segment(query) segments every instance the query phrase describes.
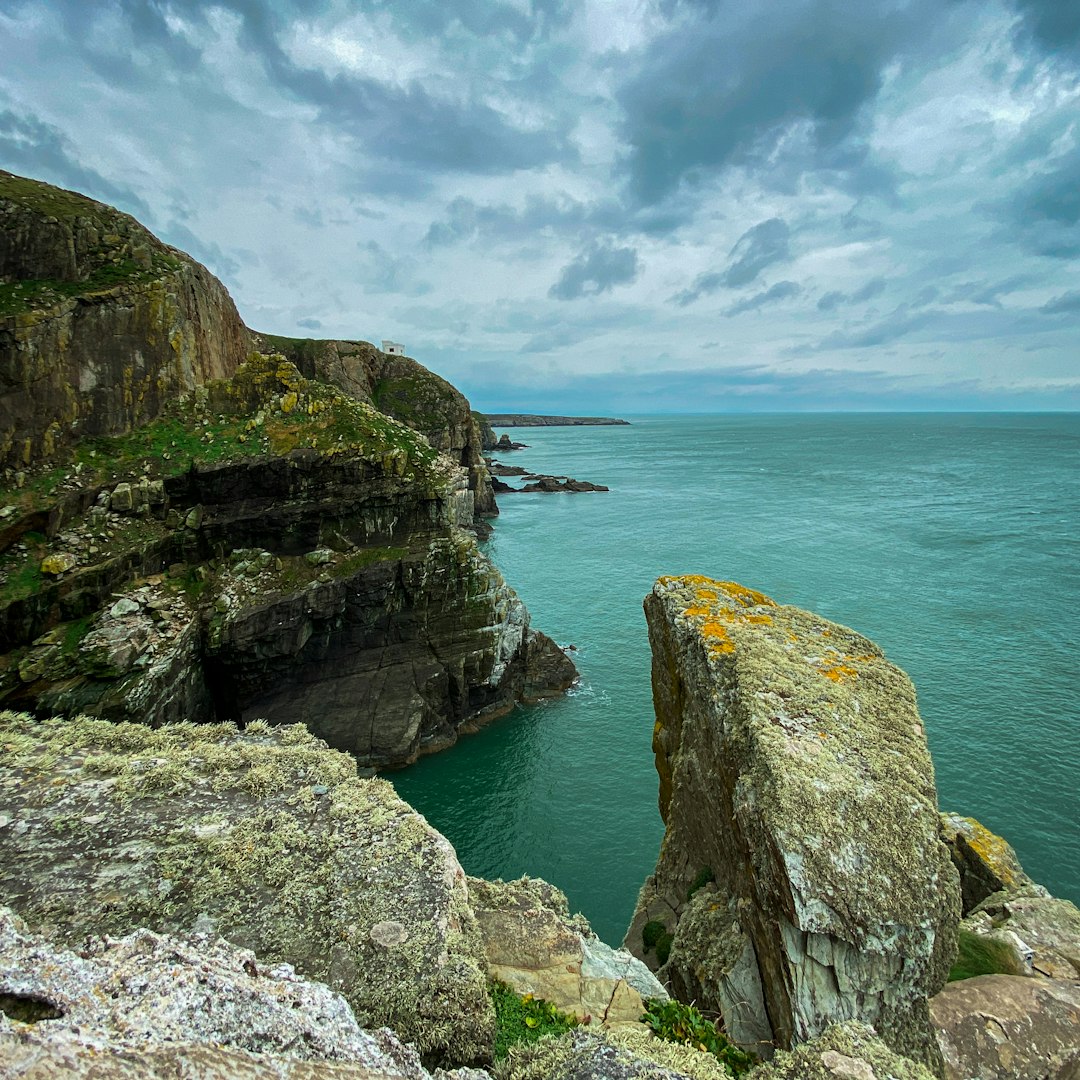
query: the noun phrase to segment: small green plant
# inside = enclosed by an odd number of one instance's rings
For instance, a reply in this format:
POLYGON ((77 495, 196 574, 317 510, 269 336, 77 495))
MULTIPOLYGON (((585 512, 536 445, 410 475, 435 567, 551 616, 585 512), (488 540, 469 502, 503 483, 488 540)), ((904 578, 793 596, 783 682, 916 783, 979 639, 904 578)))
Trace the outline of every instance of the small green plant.
POLYGON ((655 946, 655 952, 658 963, 662 966, 667 963, 674 938, 673 933, 664 931, 657 940, 655 946))
POLYGON ((710 866, 703 866, 699 871, 689 886, 686 898, 688 902, 694 895, 699 890, 707 884, 715 881, 715 877, 710 866))
POLYGON ((505 1058, 511 1046, 521 1043, 534 1042, 546 1036, 560 1035, 578 1024, 574 1017, 561 1012, 549 1002, 535 998, 530 994, 520 996, 510 987, 504 983, 496 981, 490 984, 490 992, 496 1014, 497 1026, 494 1056, 497 1061, 505 1058))
POLYGON ((667 1041, 694 1047, 713 1054, 732 1076, 742 1076, 757 1063, 753 1055, 747 1053, 731 1042, 727 1036, 693 1006, 670 1000, 662 1003, 654 998, 645 1003, 646 1011, 640 1019, 656 1036, 667 1041))
POLYGON ((642 942, 645 952, 653 949, 666 931, 665 925, 661 922, 657 920, 651 920, 642 927, 642 942))
POLYGON ((1021 974, 1013 951, 1006 943, 961 929, 958 940, 958 956, 949 973, 947 981, 952 982, 987 974, 1021 974))

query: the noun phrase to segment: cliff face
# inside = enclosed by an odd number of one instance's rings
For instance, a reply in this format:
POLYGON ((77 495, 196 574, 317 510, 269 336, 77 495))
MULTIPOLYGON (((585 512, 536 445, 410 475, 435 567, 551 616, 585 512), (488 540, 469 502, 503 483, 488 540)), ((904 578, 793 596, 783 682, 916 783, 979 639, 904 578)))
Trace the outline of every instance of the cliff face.
POLYGON ((0 510, 0 701, 44 715, 77 713, 156 725, 179 720, 300 720, 369 766, 399 766, 454 742, 460 729, 570 685, 577 672, 553 642, 532 630, 524 607, 464 529, 495 508, 475 422, 463 395, 407 357, 389 357, 364 343, 269 339, 247 333, 222 285, 196 263, 160 243, 129 217, 77 195, 0 173, 0 309, 5 317, 0 336, 0 463, 8 463, 0 510), (297 362, 270 350, 279 343, 297 362))
POLYGON ((806 1042, 840 1020, 869 1022, 894 1049, 940 1068, 927 1015, 927 998, 942 986, 954 956, 960 905, 957 876, 939 832, 933 773, 911 683, 872 643, 843 627, 731 583, 685 577, 660 579, 645 604, 653 653, 654 745, 666 831, 655 873, 643 887, 626 946, 657 965, 657 953, 642 940, 646 923, 663 924, 646 935, 651 944, 665 930, 660 974, 679 997, 722 1011, 727 1030, 739 1041, 764 1050, 806 1042))
POLYGON ((352 397, 373 404, 377 409, 422 433, 434 448, 443 452, 467 470, 477 515, 490 516, 498 514, 484 453, 483 432, 465 397, 456 388, 409 357, 384 353, 367 342, 285 338, 264 334, 255 336, 260 348, 284 354, 306 377, 334 385, 352 397))
POLYGON ((129 216, 79 195, 0 171, 0 467, 19 470, 54 458, 77 438, 125 432, 156 417, 168 401, 209 380, 231 375, 248 351, 248 335, 226 290, 207 270, 182 253, 161 243, 129 216))

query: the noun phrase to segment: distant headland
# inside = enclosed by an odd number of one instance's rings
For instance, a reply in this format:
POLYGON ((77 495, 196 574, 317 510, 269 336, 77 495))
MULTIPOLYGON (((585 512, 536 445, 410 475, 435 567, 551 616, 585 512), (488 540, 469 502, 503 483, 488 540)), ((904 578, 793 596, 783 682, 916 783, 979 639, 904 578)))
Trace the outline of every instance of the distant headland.
POLYGON ((576 417, 502 413, 498 414, 488 413, 483 415, 492 427, 531 427, 554 426, 586 426, 629 425, 629 421, 623 419, 600 417, 576 417))

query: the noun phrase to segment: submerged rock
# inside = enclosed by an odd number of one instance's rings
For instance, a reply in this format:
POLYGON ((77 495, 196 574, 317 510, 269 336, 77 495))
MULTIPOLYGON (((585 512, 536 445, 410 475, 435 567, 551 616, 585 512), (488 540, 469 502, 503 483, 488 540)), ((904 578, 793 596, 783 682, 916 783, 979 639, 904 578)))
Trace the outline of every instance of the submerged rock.
POLYGON ((654 876, 645 883, 625 945, 657 967, 676 996, 722 1013, 726 1029, 736 1041, 765 1053, 812 1039, 837 1022, 853 1019, 872 1025, 891 1048, 939 1068, 926 1000, 943 985, 954 955, 960 908, 958 878, 939 832, 933 772, 911 682, 871 642, 843 627, 732 583, 693 576, 660 579, 645 604, 653 655, 653 693, 657 719, 653 741, 666 831, 654 876), (647 949, 642 932, 652 921, 655 949, 647 949), (662 930, 668 956, 657 957, 662 930))
POLYGON ((290 963, 302 977, 326 983, 347 1000, 364 1026, 386 1025, 436 1059, 459 1063, 490 1058, 495 1020, 486 985, 485 960, 463 873, 451 846, 382 781, 357 779, 355 760, 328 749, 300 726, 273 730, 254 724, 243 734, 228 725, 177 725, 159 729, 89 720, 36 722, 27 716, 4 714, 0 716, 0 903, 9 905, 36 931, 72 948, 89 934, 127 935, 144 926, 160 933, 217 935, 254 952, 267 964, 290 963))

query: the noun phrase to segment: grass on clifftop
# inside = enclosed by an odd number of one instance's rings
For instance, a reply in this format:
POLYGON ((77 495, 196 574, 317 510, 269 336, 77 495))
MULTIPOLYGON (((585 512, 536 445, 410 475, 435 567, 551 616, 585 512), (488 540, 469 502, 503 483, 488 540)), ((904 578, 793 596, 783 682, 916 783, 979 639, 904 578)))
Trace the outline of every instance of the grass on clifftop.
POLYGON ((948 982, 958 981, 982 975, 993 974, 1018 975, 1022 973, 1018 968, 1013 950, 1004 942, 961 929, 958 936, 958 955, 948 975, 948 982))
POLYGON ((511 1046, 523 1043, 534 1042, 544 1037, 562 1034, 577 1025, 576 1019, 561 1012, 549 1002, 535 998, 530 994, 520 996, 504 983, 496 981, 490 985, 490 992, 496 1015, 497 1028, 494 1055, 496 1061, 505 1058, 511 1046))

